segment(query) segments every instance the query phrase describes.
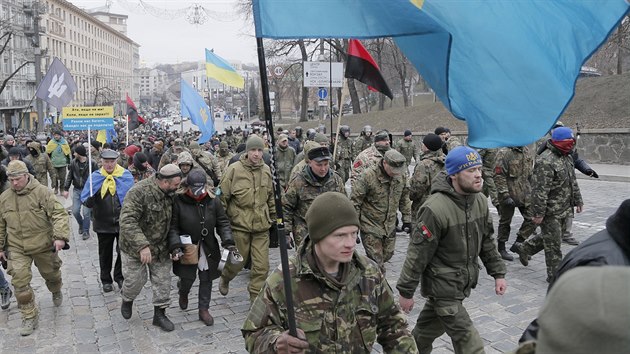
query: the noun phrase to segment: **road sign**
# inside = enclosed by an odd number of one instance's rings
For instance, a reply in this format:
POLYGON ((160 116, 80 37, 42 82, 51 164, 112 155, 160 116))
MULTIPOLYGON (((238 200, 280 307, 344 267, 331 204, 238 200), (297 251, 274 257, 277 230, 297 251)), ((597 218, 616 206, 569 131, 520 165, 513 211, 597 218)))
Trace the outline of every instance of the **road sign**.
POLYGON ((332 87, 343 87, 343 63, 337 62, 329 63, 331 62, 304 62, 304 70, 303 74, 304 82, 304 87, 327 87, 331 85, 331 65, 332 67, 332 87))
POLYGON ((229 114, 225 114, 224 117, 224 122, 228 122, 231 121, 231 116, 229 114))
POLYGON ((318 102, 318 106, 322 107, 326 107, 327 105, 327 101, 323 100, 319 100, 318 102))
POLYGON ((324 100, 328 95, 327 90, 324 88, 319 88, 318 93, 318 95, 319 99, 324 100))
POLYGON ((65 107, 62 109, 63 127, 64 130, 86 130, 90 129, 94 130, 113 129, 114 125, 113 116, 114 118, 114 106, 97 106, 95 107, 65 107))
POLYGON ((283 67, 278 65, 279 66, 275 66, 273 70, 276 77, 282 77, 284 73, 284 71, 283 67))
POLYGON ((44 117, 44 124, 47 125, 52 125, 52 119, 49 117, 44 117))

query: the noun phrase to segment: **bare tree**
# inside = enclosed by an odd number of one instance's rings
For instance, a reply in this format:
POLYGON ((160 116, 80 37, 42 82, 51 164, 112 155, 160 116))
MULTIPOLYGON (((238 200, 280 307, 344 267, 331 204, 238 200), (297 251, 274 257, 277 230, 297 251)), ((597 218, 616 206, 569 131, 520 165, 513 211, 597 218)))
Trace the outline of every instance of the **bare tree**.
MULTIPOLYGON (((0 30, 2 34, 0 36, 0 57, 7 53, 13 48, 9 47, 12 38, 16 34, 11 30, 7 24, 0 24, 0 30)), ((34 63, 34 61, 25 58, 21 60, 21 64, 16 67, 12 72, 8 73, 8 76, 3 79, 0 83, 0 94, 4 91, 10 80, 24 67, 30 63, 34 63)))
POLYGON ((589 60, 586 65, 595 67, 596 68, 605 74, 622 74, 624 71, 624 65, 628 64, 627 56, 630 52, 630 16, 625 16, 618 27, 601 47, 589 60))

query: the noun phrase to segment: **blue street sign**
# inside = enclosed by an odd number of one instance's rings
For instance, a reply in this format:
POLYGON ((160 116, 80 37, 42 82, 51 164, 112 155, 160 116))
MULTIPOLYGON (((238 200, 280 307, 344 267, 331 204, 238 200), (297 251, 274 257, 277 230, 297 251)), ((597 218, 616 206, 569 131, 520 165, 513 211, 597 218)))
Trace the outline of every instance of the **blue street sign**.
POLYGON ((319 88, 318 92, 318 96, 320 100, 326 99, 327 95, 327 90, 324 88, 319 88))
POLYGON ((231 121, 231 116, 227 114, 225 114, 224 117, 224 122, 228 122, 231 121))
POLYGON ((52 123, 52 119, 49 117, 44 117, 44 124, 47 125, 51 125, 52 123))

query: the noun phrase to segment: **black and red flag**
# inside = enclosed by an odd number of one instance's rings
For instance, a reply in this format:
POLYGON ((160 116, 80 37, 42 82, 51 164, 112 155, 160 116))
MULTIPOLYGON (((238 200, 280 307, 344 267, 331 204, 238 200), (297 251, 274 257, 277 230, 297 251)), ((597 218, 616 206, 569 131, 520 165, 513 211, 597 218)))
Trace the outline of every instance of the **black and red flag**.
POLYGON ((368 88, 373 91, 377 91, 382 93, 391 99, 393 99, 393 95, 382 75, 378 66, 372 57, 359 40, 351 39, 348 46, 347 61, 346 66, 345 77, 355 79, 369 86, 368 88))
POLYGON ((138 128, 140 124, 145 124, 144 118, 139 115, 136 107, 134 103, 128 95, 126 95, 127 108, 127 112, 128 128, 130 131, 138 128))

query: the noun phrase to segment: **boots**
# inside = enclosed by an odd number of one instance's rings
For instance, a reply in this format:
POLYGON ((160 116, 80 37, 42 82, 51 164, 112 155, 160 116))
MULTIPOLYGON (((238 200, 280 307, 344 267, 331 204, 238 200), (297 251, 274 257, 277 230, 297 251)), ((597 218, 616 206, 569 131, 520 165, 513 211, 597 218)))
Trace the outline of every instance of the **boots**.
POLYGON ((209 311, 206 307, 206 309, 201 309, 200 307, 199 312, 199 320, 203 322, 206 326, 211 326, 214 324, 214 320, 209 311))
POLYGON ((505 260, 509 261, 513 261, 514 259, 512 255, 511 255, 506 251, 505 244, 504 242, 500 242, 499 244, 498 242, 498 249, 502 259, 505 260))
POLYGON ((28 336, 32 334, 37 327, 38 325, 38 314, 37 316, 30 318, 23 318, 22 323, 20 330, 20 335, 23 336, 28 336))
POLYGON ((179 293, 179 305, 180 309, 185 310, 188 308, 188 304, 189 300, 188 298, 188 294, 185 294, 179 293))
POLYGON ((166 309, 155 306, 157 307, 154 307, 154 316, 152 324, 159 327, 163 330, 167 332, 173 331, 174 329, 174 325, 168 318, 165 314, 165 310, 166 309))
POLYGON ((52 300, 55 307, 58 307, 62 305, 63 300, 63 296, 60 290, 58 291, 53 293, 52 296, 52 300))
POLYGON ((123 299, 121 307, 121 314, 124 319, 128 319, 131 318, 133 310, 132 309, 133 305, 133 301, 124 301, 123 299))
POLYGON ((225 296, 228 294, 229 290, 229 281, 226 280, 222 277, 220 277, 219 287, 219 291, 221 295, 225 296))
POLYGON ((528 254, 523 250, 522 244, 518 243, 515 243, 512 247, 516 249, 516 253, 518 254, 519 258, 519 260, 523 266, 528 266, 529 260, 528 254))
POLYGON ((0 292, 1 302, 0 300, 1 306, 1 307, 4 311, 10 307, 10 300, 13 294, 13 293, 9 286, 5 289, 1 289, 0 292))

